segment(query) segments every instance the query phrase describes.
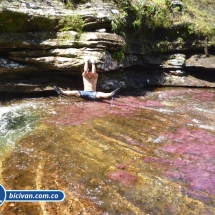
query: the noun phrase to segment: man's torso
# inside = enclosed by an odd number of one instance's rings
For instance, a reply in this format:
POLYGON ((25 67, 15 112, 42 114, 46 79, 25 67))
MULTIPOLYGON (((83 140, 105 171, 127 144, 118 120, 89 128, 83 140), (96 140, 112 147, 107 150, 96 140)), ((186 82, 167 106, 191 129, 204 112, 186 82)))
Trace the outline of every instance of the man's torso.
POLYGON ((86 77, 88 76, 84 77, 83 76, 84 91, 96 91, 96 87, 98 78, 98 74, 95 74, 92 78, 86 77))

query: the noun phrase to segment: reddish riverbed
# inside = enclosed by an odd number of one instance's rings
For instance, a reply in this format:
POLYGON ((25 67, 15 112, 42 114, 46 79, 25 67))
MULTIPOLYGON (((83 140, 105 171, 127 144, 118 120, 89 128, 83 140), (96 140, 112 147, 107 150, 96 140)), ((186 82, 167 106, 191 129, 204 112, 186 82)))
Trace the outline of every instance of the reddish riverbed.
MULTIPOLYGON (((215 89, 162 88, 154 90, 147 90, 136 93, 121 93, 116 100, 108 100, 96 102, 90 102, 74 98, 43 98, 15 101, 0 106, 0 111, 5 111, 9 115, 1 115, 5 123, 4 129, 16 131, 17 126, 22 134, 11 139, 7 135, 3 140, 1 159, 2 160, 1 183, 6 189, 59 189, 64 191, 66 196, 64 201, 59 203, 42 202, 38 203, 4 203, 0 209, 1 214, 105 214, 215 214, 215 114, 215 89), (18 112, 21 118, 19 126, 12 124, 18 112)), ((0 126, 2 134, 6 135, 0 126)))

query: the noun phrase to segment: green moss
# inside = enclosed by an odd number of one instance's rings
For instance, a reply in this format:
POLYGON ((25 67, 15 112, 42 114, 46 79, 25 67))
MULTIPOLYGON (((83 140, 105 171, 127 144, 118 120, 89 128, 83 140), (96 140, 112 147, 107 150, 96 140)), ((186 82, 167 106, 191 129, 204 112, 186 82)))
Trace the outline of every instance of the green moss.
POLYGON ((16 12, 6 11, 4 9, 4 11, 0 13, 0 32, 3 33, 9 32, 13 33, 20 32, 29 32, 48 31, 53 31, 53 28, 54 30, 56 25, 57 27, 58 20, 53 20, 43 17, 33 17, 20 13, 16 12))
POLYGON ((85 23, 81 16, 76 14, 72 15, 74 16, 66 16, 66 17, 63 21, 63 29, 62 27, 61 31, 75 31, 79 33, 80 35, 83 31, 83 27, 85 23))
POLYGON ((118 60, 119 62, 123 62, 125 58, 125 56, 123 52, 124 51, 118 51, 116 52, 112 52, 111 54, 112 58, 118 60))

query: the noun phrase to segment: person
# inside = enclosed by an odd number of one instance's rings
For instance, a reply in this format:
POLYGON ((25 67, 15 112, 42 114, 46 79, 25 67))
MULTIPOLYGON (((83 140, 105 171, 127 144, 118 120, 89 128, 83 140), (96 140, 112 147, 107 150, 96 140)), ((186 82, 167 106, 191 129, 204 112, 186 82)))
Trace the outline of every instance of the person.
POLYGON ((97 92, 96 89, 98 77, 98 75, 96 72, 96 68, 95 61, 96 60, 87 58, 88 59, 85 59, 84 67, 84 71, 82 74, 83 79, 84 89, 83 91, 77 90, 62 90, 60 89, 56 86, 54 86, 54 89, 58 94, 59 95, 74 96, 89 100, 105 99, 112 98, 113 98, 115 94, 119 91, 120 88, 118 88, 113 91, 109 93, 101 92, 97 92), (91 60, 91 65, 89 65, 90 63, 91 60))

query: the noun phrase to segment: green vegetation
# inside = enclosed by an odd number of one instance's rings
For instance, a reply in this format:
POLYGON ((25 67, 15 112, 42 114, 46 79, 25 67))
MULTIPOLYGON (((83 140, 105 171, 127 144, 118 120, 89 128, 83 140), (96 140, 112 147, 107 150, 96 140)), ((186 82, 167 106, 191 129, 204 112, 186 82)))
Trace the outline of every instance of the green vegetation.
POLYGON ((0 32, 3 33, 9 32, 13 33, 20 32, 29 32, 48 31, 53 31, 53 30, 57 24, 58 21, 56 20, 51 20, 47 18, 38 16, 37 17, 33 17, 23 14, 17 12, 9 11, 5 11, 4 13, 0 13, 0 32))
MULTIPOLYGON (((114 1, 117 5, 120 12, 113 14, 111 24, 112 32, 123 36, 126 41, 127 46, 126 49, 133 50, 141 49, 145 53, 152 53, 171 49, 173 43, 177 44, 177 47, 182 48, 184 43, 189 42, 194 46, 199 43, 199 39, 203 41, 206 37, 211 41, 211 39, 215 34, 215 30, 214 26, 215 20, 215 9, 214 0, 182 0, 183 6, 182 8, 179 4, 173 7, 170 0, 106 0, 102 2, 109 2, 114 1)), ((26 15, 20 13, 4 10, 4 13, 0 13, 0 33, 11 32, 20 32, 61 31, 77 31, 76 39, 79 38, 83 30, 85 23, 83 19, 80 15, 75 14, 66 17, 60 20, 26 15)), ((75 9, 78 4, 83 4, 89 2, 86 0, 68 0, 65 4, 68 8, 75 9)), ((71 34, 64 33, 61 38, 65 40, 70 38, 71 34)), ((114 57, 119 59, 123 59, 123 55, 116 54, 114 57)), ((2 5, 6 8, 7 4, 6 3, 2 5)), ((126 53, 124 49, 123 52, 126 53)))
POLYGON ((118 60, 119 62, 123 62, 125 58, 125 56, 123 52, 124 51, 118 51, 116 52, 112 52, 111 54, 112 58, 118 60))
POLYGON ((112 28, 114 32, 120 28, 125 29, 125 24, 122 28, 120 24, 124 24, 126 19, 126 25, 129 29, 133 28, 136 32, 144 29, 146 31, 151 29, 151 33, 155 29, 164 29, 168 30, 171 35, 175 37, 178 31, 183 32, 183 39, 189 38, 204 37, 206 36, 211 37, 214 33, 214 28, 212 23, 215 23, 215 14, 212 14, 214 8, 211 9, 211 13, 208 13, 208 6, 213 6, 213 0, 201 0, 197 1, 193 0, 183 0, 182 7, 180 6, 173 7, 173 6, 170 0, 146 0, 142 1, 128 0, 130 1, 115 0, 115 2, 124 12, 122 17, 118 17, 117 22, 115 20, 112 28), (121 18, 122 21, 118 20, 121 18))
POLYGON ((170 12, 169 3, 164 1, 159 2, 150 4, 145 4, 142 0, 140 4, 132 4, 131 7, 131 12, 133 13, 134 19, 132 23, 135 28, 138 28, 145 27, 154 29, 158 27, 162 27, 166 28, 170 26, 171 25, 170 12))
POLYGON ((79 33, 80 34, 82 33, 83 29, 83 27, 85 23, 81 16, 76 14, 72 15, 74 16, 65 16, 67 17, 63 20, 64 24, 63 22, 63 29, 62 27, 61 31, 75 31, 79 33))
POLYGON ((165 52, 172 49, 173 47, 172 43, 166 40, 159 40, 161 41, 157 41, 153 43, 149 41, 144 41, 142 44, 141 49, 141 53, 148 54, 153 54, 159 52, 165 52))
POLYGON ((209 13, 209 9, 208 6, 206 11, 205 5, 210 4, 213 2, 210 3, 210 0, 200 0, 197 2, 193 0, 186 0, 184 4, 186 4, 186 9, 181 19, 183 23, 187 25, 189 35, 190 34, 195 34, 201 36, 206 36, 211 37, 214 33, 213 29, 214 29, 213 25, 211 24, 215 22, 215 16, 209 13))
POLYGON ((210 40, 215 34, 214 24, 215 22, 215 12, 214 0, 183 0, 181 4, 173 5, 170 0, 124 0, 113 0, 121 11, 119 15, 113 17, 112 26, 112 32, 122 35, 126 35, 126 50, 139 50, 140 53, 151 53, 164 52, 173 49, 173 48, 182 49, 186 42, 197 45, 201 39, 203 41, 206 37, 210 40))
POLYGON ((87 0, 67 0, 65 3, 66 7, 69 9, 75 9, 75 7, 79 4, 83 4, 87 3, 87 0))
POLYGON ((124 11, 119 11, 121 12, 113 16, 111 24, 112 30, 114 33, 123 34, 121 30, 126 25, 126 21, 127 13, 124 11))

